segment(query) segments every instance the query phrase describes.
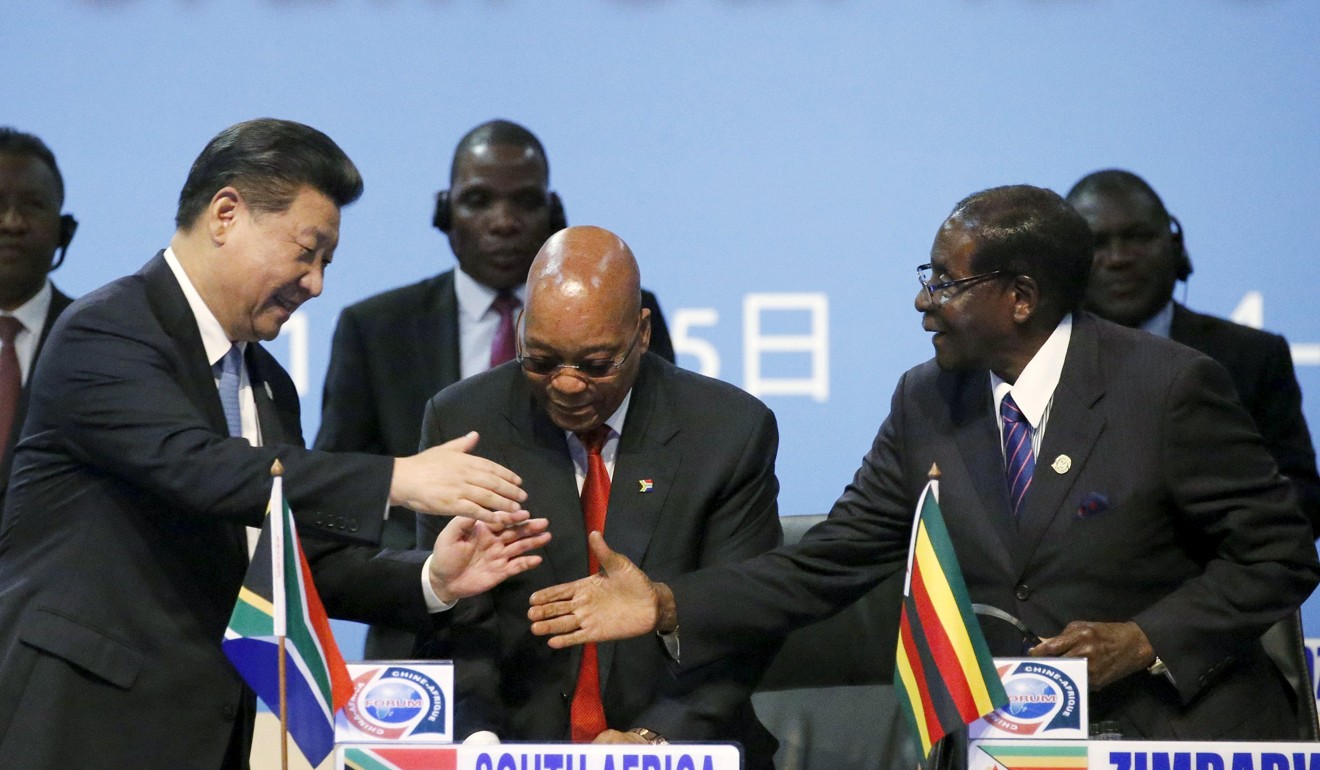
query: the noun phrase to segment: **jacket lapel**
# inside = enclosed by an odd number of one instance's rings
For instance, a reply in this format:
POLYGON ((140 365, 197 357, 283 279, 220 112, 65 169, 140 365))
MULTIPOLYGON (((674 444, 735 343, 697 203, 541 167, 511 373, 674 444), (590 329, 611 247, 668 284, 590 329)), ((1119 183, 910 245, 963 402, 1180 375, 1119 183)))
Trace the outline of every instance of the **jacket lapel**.
MULTIPOLYGON (((644 357, 637 381, 633 387, 629 408, 620 440, 613 473, 605 529, 606 539, 612 549, 630 559, 634 564, 643 565, 654 533, 662 516, 667 495, 677 481, 677 473, 681 459, 681 450, 674 438, 679 433, 659 364, 649 355, 644 357), (650 482, 647 491, 643 491, 643 482, 650 482)), ((598 644, 602 692, 607 686, 611 662, 616 644, 598 644)))
POLYGON ((1003 458, 998 428, 993 417, 993 401, 987 372, 977 371, 941 376, 941 389, 945 391, 945 399, 950 403, 955 441, 967 473, 971 480, 980 504, 979 513, 968 518, 962 525, 974 529, 990 528, 1003 545, 1002 554, 1016 554, 1019 545, 1016 523, 1013 519, 1003 464, 1003 458))
POLYGON ((1095 322, 1079 314, 1075 321, 1059 384, 1054 394, 1043 441, 1019 525, 1025 560, 1033 554, 1053 521, 1066 509, 1065 500, 1104 428, 1104 418, 1096 407, 1104 392, 1095 322))
POLYGON ((414 394, 418 403, 425 403, 443 387, 460 379, 461 369, 458 306, 452 270, 437 276, 425 303, 413 322, 413 332, 408 340, 404 340, 400 349, 404 354, 397 363, 405 370, 418 369, 420 376, 408 379, 421 390, 414 394))

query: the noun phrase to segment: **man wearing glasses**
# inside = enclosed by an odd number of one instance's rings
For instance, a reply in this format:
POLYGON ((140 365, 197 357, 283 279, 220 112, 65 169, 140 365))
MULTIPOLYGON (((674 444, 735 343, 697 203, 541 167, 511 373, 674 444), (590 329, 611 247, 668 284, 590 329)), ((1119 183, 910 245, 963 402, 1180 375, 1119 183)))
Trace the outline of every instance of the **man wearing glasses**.
POLYGON ((1079 312, 1091 264, 1092 239, 1085 221, 1056 194, 1039 188, 1018 186, 987 190, 961 201, 938 231, 914 301, 925 331, 932 333, 936 358, 903 374, 871 451, 827 518, 798 543, 736 565, 654 582, 595 538, 591 544, 608 577, 555 587, 533 596, 533 630, 557 648, 657 631, 682 636, 677 672, 691 671, 843 608, 904 564, 914 509, 932 463, 941 469, 940 503, 972 599, 1011 617, 981 621, 994 654, 1019 655, 1030 631, 1044 638, 1029 655, 1086 657, 1091 682, 1090 718, 1131 739, 1289 739, 1297 736, 1290 692, 1258 641, 1264 629, 1296 609, 1320 579, 1310 528, 1220 365, 1189 348, 1079 312))
MULTIPOLYGON (((588 555, 587 532, 602 531, 633 561, 665 581, 706 566, 739 562, 779 544, 774 464, 778 438, 774 416, 760 401, 733 386, 673 367, 650 351, 650 314, 640 303, 638 268, 629 247, 613 233, 594 227, 573 227, 556 234, 543 246, 531 267, 516 360, 448 387, 427 404, 422 444, 436 445, 475 430, 483 437, 475 453, 504 463, 520 474, 534 515, 549 518, 554 538, 545 550, 543 565, 454 608, 450 652, 456 663, 456 735, 487 731, 504 740, 635 742, 731 740, 743 743, 747 768, 771 768, 776 742, 755 718, 748 697, 774 651, 775 642, 752 646, 737 657, 677 678, 668 674, 666 641, 655 637, 555 651, 531 634, 526 616, 529 595, 540 588, 586 576, 598 568, 588 555)), ((431 544, 438 529, 419 519, 419 544, 431 544)))

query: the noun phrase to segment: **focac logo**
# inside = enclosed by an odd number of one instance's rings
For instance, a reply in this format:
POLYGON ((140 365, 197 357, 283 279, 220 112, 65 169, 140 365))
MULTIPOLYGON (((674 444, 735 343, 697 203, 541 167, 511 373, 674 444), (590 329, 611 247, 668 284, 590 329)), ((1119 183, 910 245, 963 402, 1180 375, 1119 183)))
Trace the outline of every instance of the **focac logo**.
POLYGON ((986 717, 987 722, 1004 732, 1023 736, 1049 732, 1054 730, 1080 727, 1080 705, 1078 688, 1071 676, 1053 665, 1034 662, 1020 662, 999 667, 999 672, 1009 699, 1008 705, 986 717))
POLYGON ((369 669, 354 679, 354 695, 344 707, 343 714, 350 725, 360 731, 379 738, 390 739, 411 735, 444 732, 446 703, 440 685, 428 676, 412 669, 390 666, 369 669))

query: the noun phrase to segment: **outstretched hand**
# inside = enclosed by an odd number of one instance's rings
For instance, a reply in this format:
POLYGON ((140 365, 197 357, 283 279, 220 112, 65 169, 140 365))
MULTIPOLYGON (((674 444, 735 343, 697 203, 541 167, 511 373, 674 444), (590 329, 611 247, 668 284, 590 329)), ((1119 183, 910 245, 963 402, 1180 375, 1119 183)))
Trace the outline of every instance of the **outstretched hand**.
POLYGON ((601 533, 589 533, 588 545, 596 556, 601 567, 598 573, 589 577, 537 591, 530 598, 529 618, 532 632, 539 636, 549 636, 548 645, 556 649, 586 643, 593 643, 630 638, 649 633, 659 627, 661 595, 672 596, 663 584, 654 583, 627 558, 609 549, 601 533))
POLYGON ((464 436, 425 450, 411 457, 396 459, 390 489, 390 504, 407 507, 422 514, 467 516, 502 528, 529 518, 529 514, 521 509, 527 495, 520 487, 521 477, 497 463, 470 454, 478 442, 478 434, 471 432, 464 436))
POLYGON ((437 536, 430 559, 429 578, 437 597, 448 604, 486 591, 512 576, 533 568, 541 563, 543 557, 527 552, 545 545, 550 539, 547 519, 528 519, 520 525, 500 529, 467 517, 454 517, 437 536))
POLYGON ((1094 622, 1072 621, 1058 635, 1043 641, 1028 652, 1032 657, 1083 657, 1087 659, 1090 689, 1099 690, 1120 679, 1149 667, 1155 661, 1155 652, 1144 632, 1135 622, 1094 622))

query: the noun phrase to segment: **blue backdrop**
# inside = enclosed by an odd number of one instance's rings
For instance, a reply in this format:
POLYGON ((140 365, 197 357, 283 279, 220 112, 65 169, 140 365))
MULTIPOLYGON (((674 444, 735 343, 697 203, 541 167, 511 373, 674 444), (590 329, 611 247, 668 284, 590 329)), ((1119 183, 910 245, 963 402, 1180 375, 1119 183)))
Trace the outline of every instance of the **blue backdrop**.
MULTIPOLYGON (((355 158, 368 182, 366 196, 345 214, 340 249, 322 298, 308 305, 273 348, 301 381, 306 434, 315 434, 332 327, 343 304, 452 266, 448 243, 428 225, 434 192, 445 185, 452 146, 467 128, 495 116, 523 122, 542 137, 571 222, 607 226, 630 242, 680 339, 680 361, 760 393, 780 418, 781 509, 788 514, 824 511, 851 476, 885 414, 896 376, 932 352, 913 309, 915 265, 925 260, 935 229, 958 198, 991 185, 1023 181, 1063 191, 1085 172, 1112 165, 1132 169, 1149 179, 1183 223, 1196 271, 1185 299, 1197 309, 1261 323, 1293 340, 1304 394, 1320 393, 1320 321, 1312 309, 1320 162, 1320 4, 1304 0, 1093 0, 933 0, 921 4, 856 0, 581 0, 55 0, 7 7, 0 30, 7 71, 0 83, 0 121, 42 135, 58 155, 68 186, 66 207, 83 222, 66 264, 54 277, 64 290, 79 294, 138 267, 169 239, 176 194, 194 156, 219 128, 262 114, 301 120, 325 130, 355 158)), ((1320 428, 1313 397, 1307 417, 1320 428)))

